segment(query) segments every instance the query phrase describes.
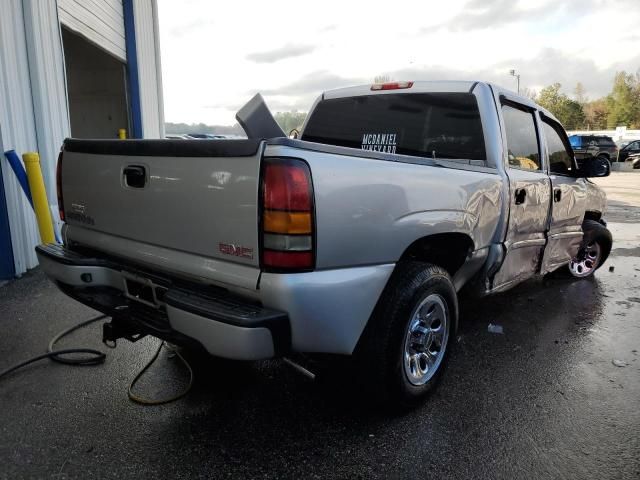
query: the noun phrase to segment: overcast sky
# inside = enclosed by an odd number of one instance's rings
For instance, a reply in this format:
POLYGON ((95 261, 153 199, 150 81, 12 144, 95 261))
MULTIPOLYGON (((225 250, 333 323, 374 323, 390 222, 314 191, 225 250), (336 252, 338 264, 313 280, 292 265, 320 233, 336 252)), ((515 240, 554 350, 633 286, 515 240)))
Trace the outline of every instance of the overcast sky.
POLYGON ((521 87, 537 89, 557 81, 569 95, 580 80, 591 99, 607 94, 616 70, 635 72, 640 68, 640 0, 536 0, 356 1, 352 0, 294 1, 266 1, 158 0, 164 89, 165 115, 167 121, 227 125, 235 123, 235 113, 256 91, 263 93, 272 111, 308 110, 315 98, 325 89, 372 82, 376 75, 387 75, 395 80, 461 79, 488 80, 515 89, 515 79, 507 74, 514 67, 521 75, 521 87))

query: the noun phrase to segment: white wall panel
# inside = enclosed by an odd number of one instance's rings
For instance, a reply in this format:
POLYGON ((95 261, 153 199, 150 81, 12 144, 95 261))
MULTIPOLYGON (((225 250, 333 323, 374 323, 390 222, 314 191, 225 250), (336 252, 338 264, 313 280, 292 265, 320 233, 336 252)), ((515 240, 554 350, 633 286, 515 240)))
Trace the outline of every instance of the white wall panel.
POLYGON ((82 35, 97 45, 123 61, 126 61, 125 33, 123 15, 122 0, 57 0, 61 24, 82 35))
MULTIPOLYGON (((2 138, 0 147, 5 150, 14 149, 18 154, 38 150, 27 55, 22 0, 3 0, 0 18, 0 126, 2 138)), ((3 171, 16 273, 20 274, 37 265, 34 247, 40 242, 33 212, 2 152, 1 167, 3 171)))
POLYGON ((53 218, 56 232, 60 239, 60 225, 57 204, 55 174, 58 154, 64 139, 70 135, 69 118, 65 80, 63 48, 57 9, 54 2, 35 0, 23 0, 26 38, 37 141, 43 175, 50 205, 55 214, 53 218))
POLYGON ((156 0, 133 0, 137 57, 140 92, 140 102, 143 134, 143 138, 164 138, 164 118, 159 43, 156 0))
MULTIPOLYGON (((13 149, 20 154, 29 151, 39 151, 49 200, 55 210, 55 167, 58 151, 62 141, 70 132, 64 68, 64 57, 60 31, 60 22, 121 60, 126 60, 124 25, 122 0, 2 0, 0 20, 0 147, 4 150, 13 149)), ((164 129, 156 0, 133 0, 143 134, 145 138, 163 137, 164 129)), ((37 265, 34 248, 40 241, 34 214, 7 161, 1 158, 0 165, 4 178, 16 272, 20 274, 37 265)))

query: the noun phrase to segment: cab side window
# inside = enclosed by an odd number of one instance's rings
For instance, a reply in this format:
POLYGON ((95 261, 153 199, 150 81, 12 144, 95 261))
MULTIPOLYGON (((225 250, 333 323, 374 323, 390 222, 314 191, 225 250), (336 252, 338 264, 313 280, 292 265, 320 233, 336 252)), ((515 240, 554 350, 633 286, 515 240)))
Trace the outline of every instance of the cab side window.
POLYGON ((560 127, 555 126, 547 121, 543 119, 543 128, 547 144, 549 159, 549 166, 550 172, 565 175, 570 175, 574 169, 573 158, 565 142, 564 137, 556 130, 560 127))
POLYGON ((507 141, 509 167, 527 170, 541 170, 540 154, 534 117, 532 112, 512 106, 509 104, 503 104, 502 110, 505 126, 507 141))

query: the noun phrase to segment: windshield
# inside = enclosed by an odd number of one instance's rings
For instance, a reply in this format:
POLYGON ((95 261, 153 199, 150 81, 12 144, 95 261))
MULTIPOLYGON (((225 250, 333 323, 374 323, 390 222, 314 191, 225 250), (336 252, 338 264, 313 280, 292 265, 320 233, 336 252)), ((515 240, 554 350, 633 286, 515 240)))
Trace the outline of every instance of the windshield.
POLYGON ((468 93, 409 93, 360 96, 320 101, 312 113, 302 135, 302 140, 379 152, 427 157, 479 160, 486 160, 486 154, 481 120, 475 95, 468 93))
POLYGON ((569 141, 572 148, 579 148, 581 145, 581 137, 580 137, 576 135, 571 135, 573 136, 569 136, 569 141))

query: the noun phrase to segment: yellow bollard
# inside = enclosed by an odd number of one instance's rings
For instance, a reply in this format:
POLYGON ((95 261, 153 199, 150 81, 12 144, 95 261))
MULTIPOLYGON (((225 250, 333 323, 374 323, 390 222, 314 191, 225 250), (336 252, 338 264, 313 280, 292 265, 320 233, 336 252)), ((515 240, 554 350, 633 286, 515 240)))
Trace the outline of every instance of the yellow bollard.
POLYGON ((24 163, 33 202, 34 209, 38 225, 42 243, 55 243, 54 233, 51 215, 43 179, 38 152, 29 152, 22 155, 24 163))
POLYGON ((118 131, 118 135, 119 139, 126 139, 127 137, 127 133, 126 129, 119 129, 118 131))

